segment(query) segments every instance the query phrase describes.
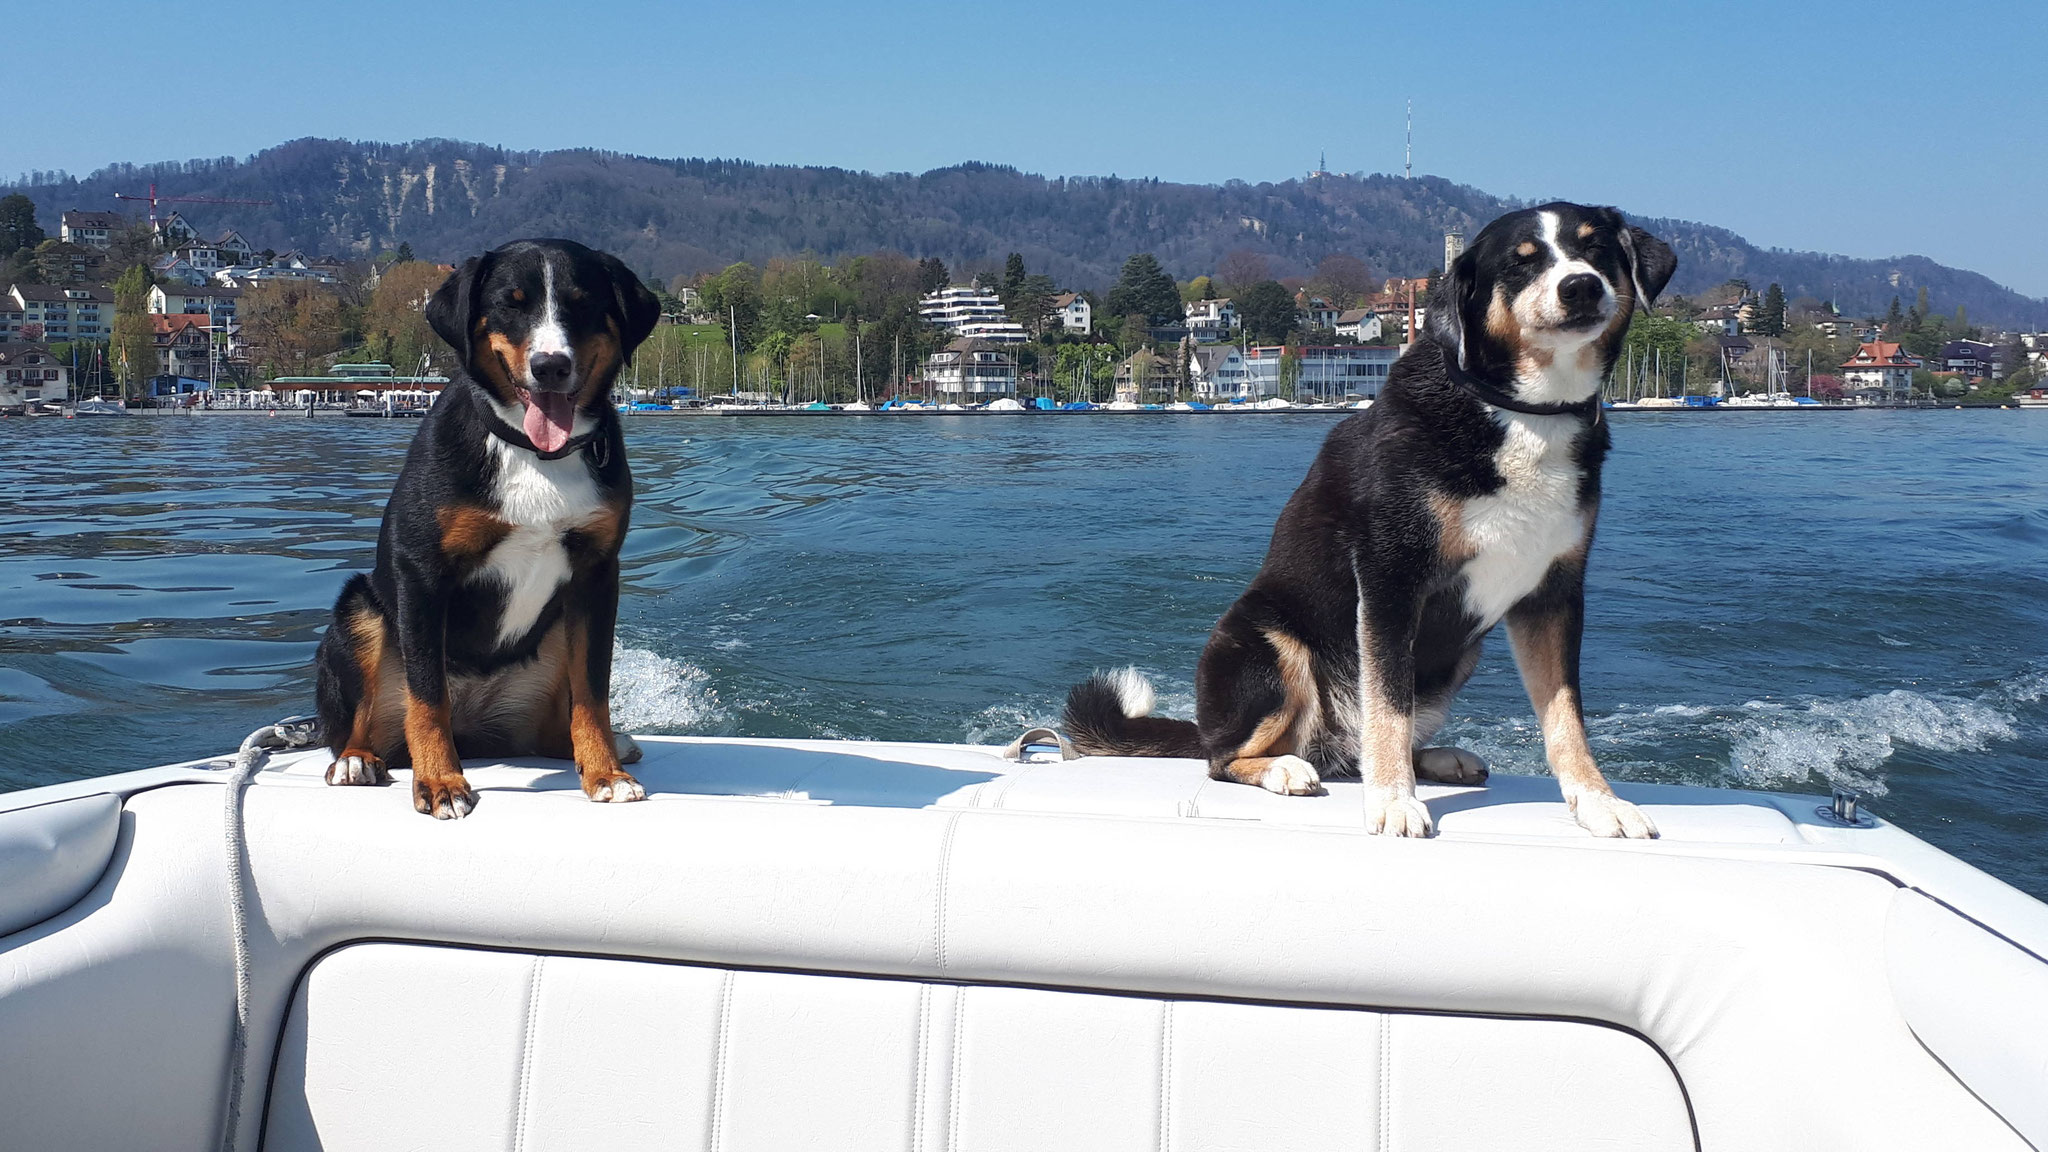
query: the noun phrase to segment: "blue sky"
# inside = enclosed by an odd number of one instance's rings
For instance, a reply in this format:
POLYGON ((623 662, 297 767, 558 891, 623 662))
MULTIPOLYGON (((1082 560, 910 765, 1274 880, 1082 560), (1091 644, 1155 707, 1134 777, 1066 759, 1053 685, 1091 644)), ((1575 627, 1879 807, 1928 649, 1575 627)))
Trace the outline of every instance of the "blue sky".
POLYGON ((1109 174, 1202 182, 1299 176, 1326 150, 1333 171, 1400 171, 1404 101, 1415 100, 1416 169, 1508 196, 1574 198, 1728 226, 1759 244, 1878 257, 1914 252, 1985 273, 2030 295, 2048 295, 2048 53, 2039 3, 1506 3, 848 4, 530 3, 216 3, 177 10, 116 0, 94 8, 92 47, 79 47, 69 5, 26 5, 9 15, 11 107, 57 109, 16 119, 0 145, 0 173, 247 153, 301 135, 387 140, 440 136, 525 148, 592 146, 642 153, 914 171, 975 158, 1050 174, 1109 174))

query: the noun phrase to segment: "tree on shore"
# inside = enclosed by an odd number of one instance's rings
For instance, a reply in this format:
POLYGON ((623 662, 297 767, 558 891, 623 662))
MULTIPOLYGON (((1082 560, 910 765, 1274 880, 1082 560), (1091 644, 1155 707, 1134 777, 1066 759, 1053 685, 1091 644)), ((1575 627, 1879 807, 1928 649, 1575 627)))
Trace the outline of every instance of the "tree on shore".
POLYGON ((316 359, 339 349, 341 336, 341 303, 331 290, 308 280, 270 280, 258 283, 245 292, 238 310, 246 341, 252 350, 252 360, 265 366, 274 375, 310 375, 316 359))
POLYGON ((1255 340, 1267 343, 1283 343, 1297 325, 1298 319, 1294 298, 1279 282, 1268 279, 1252 284, 1233 297, 1234 306, 1248 335, 1255 340))
POLYGON ((919 290, 921 294, 930 294, 947 286, 950 282, 950 273, 943 261, 936 257, 927 257, 918 263, 919 281, 919 290))
POLYGON ((0 199, 0 257, 8 257, 23 249, 32 250, 45 239, 45 234, 35 219, 35 204, 27 195, 15 193, 0 199))
POLYGON ((137 264, 124 271, 113 285, 115 315, 108 356, 116 369, 124 397, 133 398, 140 396, 142 382, 158 373, 157 351, 151 317, 146 306, 151 283, 147 269, 137 264))
POLYGON ((411 261, 392 264, 382 275, 367 306, 363 322, 365 340, 376 357, 408 371, 424 353, 432 353, 438 360, 449 357, 423 316, 424 304, 448 275, 432 263, 411 261))
POLYGON ((1310 291, 1325 298, 1332 305, 1341 310, 1353 309, 1373 288, 1372 274, 1366 263, 1355 256, 1345 253, 1335 253, 1323 259, 1309 285, 1310 291))
POLYGON ((1781 285, 1772 282, 1768 287, 1756 315, 1756 333, 1772 337, 1783 336, 1785 329, 1786 300, 1781 285))
POLYGON ((753 350, 759 338, 762 304, 760 274, 748 263, 740 262, 731 265, 706 281, 701 290, 702 305, 714 315, 715 322, 726 329, 728 340, 742 353, 753 350))
POLYGON ((1165 273, 1152 253, 1138 253, 1127 259, 1116 284, 1111 288, 1107 300, 1108 311, 1114 316, 1141 316, 1154 326, 1181 319, 1184 314, 1178 289, 1173 279, 1165 273))

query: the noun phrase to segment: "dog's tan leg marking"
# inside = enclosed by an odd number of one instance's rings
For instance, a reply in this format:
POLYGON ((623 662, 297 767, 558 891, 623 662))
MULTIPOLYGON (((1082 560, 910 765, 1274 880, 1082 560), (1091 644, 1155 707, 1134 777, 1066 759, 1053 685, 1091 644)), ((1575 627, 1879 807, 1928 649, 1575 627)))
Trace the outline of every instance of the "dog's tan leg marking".
POLYGON ((1543 733, 1547 760, 1577 821, 1595 836, 1645 838, 1657 836, 1654 824, 1637 806, 1616 797, 1596 764, 1587 741, 1579 698, 1566 681, 1567 619, 1560 613, 1510 613, 1507 622, 1511 643, 1520 673, 1543 733))
MULTIPOLYGON (((1369 833, 1411 837, 1428 837, 1434 828, 1427 809, 1416 796, 1413 751, 1414 718, 1410 710, 1389 699, 1383 679, 1387 672, 1375 666, 1373 638, 1364 610, 1362 587, 1357 629, 1360 661, 1358 675, 1360 732, 1358 736, 1359 774, 1364 786, 1364 826, 1369 833)), ((1412 676, 1412 662, 1396 674, 1412 676)))
POLYGON ((1295 753, 1310 740, 1321 705, 1310 652, 1297 638, 1275 627, 1262 630, 1274 650, 1284 693, 1282 705, 1260 723, 1230 759, 1211 769, 1213 777, 1261 787, 1282 795, 1310 795, 1322 792, 1320 775, 1310 763, 1295 753))
POLYGON ((477 799, 462 771, 452 732, 450 707, 445 698, 438 704, 429 704, 408 692, 406 699, 405 734, 413 771, 413 797, 416 810, 439 819, 463 818, 473 810, 477 799))
POLYGON ((585 795, 593 801, 618 803, 642 800, 646 794, 641 784, 621 767, 619 744, 611 726, 608 698, 591 683, 589 672, 589 647, 587 627, 581 620, 572 618, 568 625, 569 653, 565 674, 569 689, 569 739, 585 795))
POLYGON ((389 783, 391 779, 385 760, 377 754, 378 705, 385 662, 384 625, 375 612, 357 611, 346 623, 355 642, 353 654, 361 676, 362 692, 351 721, 350 733, 340 753, 326 770, 325 779, 329 785, 368 785, 389 783))

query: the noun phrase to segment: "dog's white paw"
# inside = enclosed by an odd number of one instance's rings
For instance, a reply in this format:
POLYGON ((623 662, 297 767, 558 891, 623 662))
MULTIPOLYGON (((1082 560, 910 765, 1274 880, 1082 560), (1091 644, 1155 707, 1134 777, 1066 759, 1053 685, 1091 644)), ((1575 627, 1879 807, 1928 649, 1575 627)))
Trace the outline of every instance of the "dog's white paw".
POLYGON ((372 754, 345 754, 332 762, 326 771, 325 780, 329 785, 342 786, 375 785, 389 783, 391 778, 382 760, 372 754))
POLYGON ((599 785, 589 793, 589 800, 601 803, 624 803, 638 801, 644 799, 646 794, 642 785, 630 775, 622 773, 617 776, 599 785))
POLYGON ((1311 795, 1321 791, 1321 782, 1317 770, 1306 760, 1294 755, 1285 755, 1274 759, 1266 768, 1260 781, 1261 786, 1272 792, 1283 795, 1311 795))
POLYGON ((1458 785, 1477 785, 1485 783, 1490 772, 1484 760, 1470 751, 1454 747, 1431 747, 1417 750, 1412 759, 1417 777, 1435 782, 1458 785))
POLYGON ((639 762, 643 755, 642 749, 630 734, 615 732, 613 738, 615 753, 621 764, 631 764, 639 762))
POLYGON ((1373 793, 1369 791, 1366 799, 1365 828, 1371 834, 1410 837, 1429 837, 1432 833, 1433 825, 1426 806, 1412 794, 1373 793))
POLYGON ((1655 824, 1636 805, 1607 793, 1587 791, 1568 797, 1568 803, 1578 823, 1594 836, 1612 838, 1655 838, 1658 834, 1655 824))

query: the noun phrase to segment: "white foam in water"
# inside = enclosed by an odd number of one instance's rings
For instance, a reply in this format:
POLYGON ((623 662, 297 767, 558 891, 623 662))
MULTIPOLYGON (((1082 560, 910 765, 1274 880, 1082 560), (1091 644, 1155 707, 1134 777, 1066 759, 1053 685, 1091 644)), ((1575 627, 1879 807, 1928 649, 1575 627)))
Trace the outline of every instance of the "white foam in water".
MULTIPOLYGON (((2048 697, 2048 671, 2030 671, 1973 697, 1899 689, 1851 699, 1811 699, 1788 702, 1752 701, 1739 706, 1666 705, 1651 707, 1624 705, 1609 713, 1588 717, 1588 738, 1604 767, 1630 777, 1774 789, 1798 789, 1817 779, 1877 796, 1888 792, 1883 767, 1902 746, 1947 753, 1980 751, 2017 737, 2015 708, 2048 697), (1705 740, 1723 744, 1726 758, 1680 750, 1685 743, 1705 740)), ((1456 718, 1443 738, 1475 751, 1502 771, 1544 771, 1541 733, 1531 717, 1456 718)))
POLYGON ((1881 796, 1888 790, 1879 769, 1901 743, 1941 752, 1978 751, 1995 741, 2015 738, 2014 716, 1984 700, 1895 690, 1850 701, 1819 700, 1793 706, 1751 701, 1743 707, 1749 716, 1735 718, 1730 726, 1730 773, 1741 783, 1762 787, 1796 784, 1816 773, 1834 784, 1881 796))
POLYGON ((724 719, 725 713, 706 673, 697 667, 641 649, 620 646, 614 652, 610 702, 614 727, 621 732, 672 734, 705 727, 724 719))

